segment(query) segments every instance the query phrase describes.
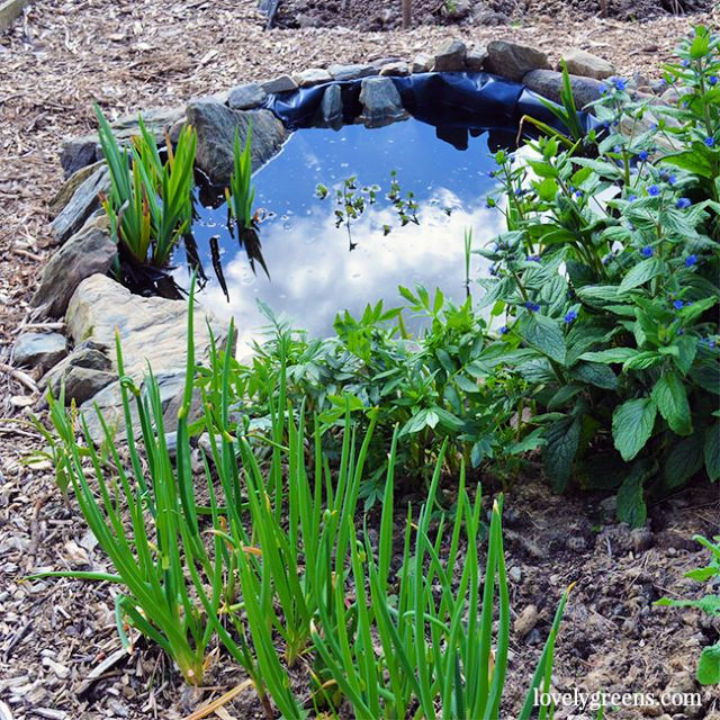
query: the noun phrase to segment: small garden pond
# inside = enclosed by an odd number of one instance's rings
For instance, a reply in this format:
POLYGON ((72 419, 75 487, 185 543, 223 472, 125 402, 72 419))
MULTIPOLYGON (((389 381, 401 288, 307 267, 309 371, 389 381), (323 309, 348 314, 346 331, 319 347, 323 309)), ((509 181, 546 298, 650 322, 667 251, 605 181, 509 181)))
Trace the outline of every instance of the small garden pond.
MULTIPOLYGON (((495 184, 489 174, 494 164, 489 145, 506 144, 513 136, 458 128, 443 130, 412 118, 370 130, 359 124, 343 126, 340 130, 306 129, 293 133, 281 152, 254 175, 260 247, 242 247, 228 226, 227 205, 221 192, 201 185, 196 190, 196 220, 192 228, 199 260, 207 279, 198 298, 222 320, 234 316, 242 342, 256 338, 267 321, 258 307, 258 299, 316 337, 328 334, 339 309, 359 314, 367 303, 383 299, 387 308, 398 304, 397 286, 421 284, 431 290, 437 287, 454 300, 463 301, 466 291, 464 231, 473 229, 475 246, 500 232, 502 214, 486 206, 486 196, 495 184), (350 223, 336 194, 352 176, 357 178, 348 198, 363 204, 350 223), (317 187, 325 185, 328 194, 323 198, 317 187)), ((174 278, 179 285, 188 286, 187 247, 176 250, 174 278)), ((470 278, 477 276, 481 257, 471 255, 470 278)))

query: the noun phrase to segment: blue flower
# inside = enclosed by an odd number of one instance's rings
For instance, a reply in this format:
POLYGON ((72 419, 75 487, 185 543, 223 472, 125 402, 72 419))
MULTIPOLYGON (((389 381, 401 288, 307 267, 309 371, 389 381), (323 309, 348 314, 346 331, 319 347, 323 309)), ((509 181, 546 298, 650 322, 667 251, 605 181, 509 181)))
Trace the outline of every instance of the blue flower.
POLYGON ((714 75, 710 75, 708 79, 709 84, 712 86, 716 85, 718 82, 718 77, 714 75))
POLYGON ((679 300, 674 300, 672 304, 675 309, 678 310, 682 309, 685 305, 684 301, 677 299, 679 300))
POLYGON ((684 263, 686 267, 691 267, 697 264, 698 260, 697 255, 693 254, 689 254, 685 259, 684 263))
POLYGON ((529 255, 526 259, 530 262, 536 262, 540 263, 541 259, 539 255, 529 255))
POLYGON ((611 79, 618 91, 623 91, 625 90, 627 86, 627 82, 625 79, 621 78, 611 78, 611 79))
POLYGON ((605 94, 608 92, 608 87, 605 83, 601 83, 599 87, 600 93, 604 95, 605 94))
POLYGON ((564 318, 564 322, 567 324, 571 324, 574 320, 576 320, 578 316, 576 311, 572 310, 566 314, 564 318))
POLYGON ((648 192, 649 195, 654 197, 659 195, 661 191, 658 185, 652 185, 647 188, 648 192))
POLYGON ((670 175, 667 180, 670 185, 674 185, 676 182, 676 176, 674 175, 670 175))
POLYGON ((685 197, 682 197, 677 200, 676 205, 677 209, 684 209, 688 208, 692 204, 689 198, 685 197))
POLYGON ((637 196, 638 195, 632 194, 627 198, 629 202, 633 202, 637 200, 637 196))
POLYGON ((645 150, 638 152, 638 158, 642 161, 644 162, 648 160, 649 156, 649 152, 645 150))
POLYGON ((639 252, 643 257, 648 258, 652 257, 654 253, 653 248, 649 246, 644 246, 646 247, 641 248, 639 252))
POLYGON ((709 137, 705 138, 704 143, 707 147, 712 147, 715 145, 715 141, 713 137, 709 137))
POLYGON ((684 59, 680 62, 683 67, 687 67, 690 65, 690 61, 688 59, 684 59))
POLYGON ((526 301, 523 305, 525 308, 532 312, 536 312, 540 310, 540 305, 534 302, 530 301, 526 301))
POLYGON ((580 190, 575 190, 573 194, 575 198, 577 198, 578 199, 583 197, 583 192, 580 190))
POLYGON ((502 335, 504 335, 510 332, 509 328, 505 325, 504 325, 499 328, 499 333, 502 335))

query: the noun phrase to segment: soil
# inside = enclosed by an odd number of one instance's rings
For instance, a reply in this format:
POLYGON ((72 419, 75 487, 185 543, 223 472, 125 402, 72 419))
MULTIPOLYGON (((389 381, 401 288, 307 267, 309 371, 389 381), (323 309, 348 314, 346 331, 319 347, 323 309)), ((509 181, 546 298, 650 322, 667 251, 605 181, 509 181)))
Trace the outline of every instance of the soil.
MULTIPOLYGON (((0 505, 0 718, 100 719, 179 718, 245 680, 225 658, 214 657, 212 684, 199 696, 183 688, 168 662, 157 650, 138 642, 131 657, 120 652, 113 617, 113 588, 70 580, 23 581, 22 577, 39 570, 106 566, 71 499, 65 500, 57 490, 49 462, 26 466, 26 456, 45 447, 42 437, 25 422, 38 398, 35 374, 10 368, 11 341, 24 329, 63 329, 34 316, 27 305, 43 261, 54 248, 47 224, 49 204, 63 178, 57 155, 62 137, 91 132, 93 101, 114 117, 147 108, 179 104, 194 96, 222 91, 244 81, 335 62, 355 62, 431 51, 451 36, 479 45, 495 38, 506 38, 545 48, 554 60, 562 49, 579 46, 613 61, 619 73, 655 76, 678 39, 694 22, 720 27, 718 10, 686 17, 667 14, 639 23, 565 12, 556 17, 522 16, 511 25, 420 26, 406 32, 370 32, 355 28, 276 30, 267 32, 253 0, 177 0, 168 4, 145 0, 36 0, 0 40, 0 294, 0 505)), ((578 580, 558 647, 557 685, 570 688, 582 680, 587 686, 661 692, 670 682, 692 687, 692 671, 700 646, 717 640, 719 628, 694 612, 653 608, 650 603, 662 594, 683 595, 700 591, 681 574, 707 559, 688 538, 718 530, 717 494, 696 487, 652 508, 651 538, 636 546, 628 530, 598 515, 598 497, 553 497, 539 480, 518 484, 506 501, 508 567, 517 567, 512 600, 517 614, 535 604, 542 618, 524 639, 514 637, 513 677, 510 694, 517 696, 537 658, 553 608, 567 583, 578 580)), ((251 692, 242 692, 215 717, 244 719, 261 716, 251 692)), ((700 711, 667 712, 672 718, 711 717, 720 707, 718 697, 708 697, 700 711)), ((610 717, 640 717, 624 712, 610 717)))
MULTIPOLYGON (((579 19, 599 17, 641 22, 660 17, 709 12, 713 5, 713 0, 409 0, 411 5, 411 27, 424 25, 499 26, 515 23, 526 23, 528 19, 546 17, 565 18, 575 22, 579 19)), ((346 27, 374 31, 402 28, 402 0, 389 3, 385 0, 280 0, 273 22, 276 26, 286 28, 329 27, 346 27)))

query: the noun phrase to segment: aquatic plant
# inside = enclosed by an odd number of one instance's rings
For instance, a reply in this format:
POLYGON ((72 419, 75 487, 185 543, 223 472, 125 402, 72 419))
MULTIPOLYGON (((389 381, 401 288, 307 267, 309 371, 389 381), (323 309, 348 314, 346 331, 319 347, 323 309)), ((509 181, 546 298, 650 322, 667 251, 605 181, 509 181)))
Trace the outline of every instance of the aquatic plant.
POLYGON ((252 184, 252 125, 248 125, 244 146, 241 142, 239 132, 236 127, 233 145, 233 170, 230 181, 230 187, 225 189, 225 194, 228 205, 228 210, 240 233, 246 229, 252 229, 255 225, 254 220, 253 207, 255 195, 255 190, 252 184))
POLYGON ((98 121, 100 145, 109 170, 111 185, 109 193, 101 198, 103 207, 109 219, 111 233, 137 263, 143 264, 148 262, 157 267, 165 267, 178 240, 189 229, 192 216, 192 190, 194 183, 194 164, 196 145, 196 132, 188 125, 181 130, 174 149, 169 138, 165 139, 167 158, 163 162, 155 139, 148 131, 142 118, 139 118, 140 135, 134 138, 130 147, 121 146, 115 137, 110 125, 97 105, 95 110, 98 121))

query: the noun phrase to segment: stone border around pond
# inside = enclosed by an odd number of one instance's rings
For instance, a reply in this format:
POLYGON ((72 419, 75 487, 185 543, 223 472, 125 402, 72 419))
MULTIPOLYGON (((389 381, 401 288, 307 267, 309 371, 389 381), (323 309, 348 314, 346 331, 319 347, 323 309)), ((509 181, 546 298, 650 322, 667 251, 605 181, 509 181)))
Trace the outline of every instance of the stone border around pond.
MULTIPOLYGON (((64 317, 67 334, 74 349, 70 351, 63 335, 19 336, 14 348, 14 360, 17 365, 41 367, 45 373, 40 385, 57 390, 64 381, 67 401, 75 400, 85 412, 96 404, 112 417, 117 417, 119 395, 113 346, 114 327, 119 330, 131 376, 139 383, 148 360, 162 380, 163 398, 170 411, 176 408, 185 359, 185 301, 138 297, 107 276, 117 254, 97 197, 110 189, 109 173, 101 159, 97 134, 67 139, 60 156, 67 180, 51 203, 51 230, 60 247, 44 268, 32 304, 49 317, 64 317)), ((218 183, 227 182, 232 166, 232 144, 236 127, 243 133, 253 121, 253 169, 259 168, 279 151, 288 134, 284 124, 267 108, 271 95, 338 81, 360 80, 363 112, 356 120, 372 126, 407 115, 391 77, 432 72, 488 72, 518 83, 553 101, 559 101, 563 73, 552 68, 546 54, 531 47, 500 40, 470 50, 460 40, 449 40, 434 54, 420 54, 411 59, 389 58, 375 62, 317 67, 235 87, 222 94, 191 100, 187 106, 155 109, 142 114, 147 126, 161 144, 174 139, 185 121, 192 123, 198 134, 196 165, 218 183)), ((612 64, 577 48, 563 54, 579 108, 602 96, 602 80, 613 75, 612 64)), ((319 123, 332 128, 342 125, 342 104, 338 85, 329 84, 322 99, 319 123)), ((137 116, 121 118, 112 127, 122 142, 137 133, 137 116)), ((202 329, 197 341, 198 358, 207 357, 209 341, 203 318, 197 317, 194 327, 202 329)), ((100 427, 94 412, 86 412, 94 439, 100 439, 100 427)), ((223 329, 211 318, 213 330, 221 338, 223 329)))

